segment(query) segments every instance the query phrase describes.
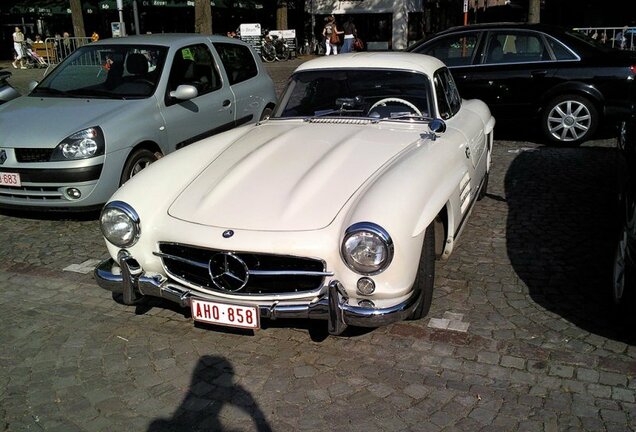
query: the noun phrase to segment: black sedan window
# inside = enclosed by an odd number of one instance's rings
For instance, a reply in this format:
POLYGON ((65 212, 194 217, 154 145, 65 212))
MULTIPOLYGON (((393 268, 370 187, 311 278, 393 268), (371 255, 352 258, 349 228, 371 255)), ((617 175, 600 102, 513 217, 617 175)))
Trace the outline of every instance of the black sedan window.
POLYGON ((488 42, 485 62, 489 64, 496 63, 524 63, 544 61, 550 60, 549 52, 547 51, 539 34, 520 32, 498 32, 490 35, 488 42))
POLYGON ((448 66, 462 66, 471 64, 475 49, 477 45, 478 33, 474 32, 470 33, 464 33, 456 35, 451 35, 440 39, 425 49, 415 51, 422 54, 430 55, 437 58, 443 62, 448 66))

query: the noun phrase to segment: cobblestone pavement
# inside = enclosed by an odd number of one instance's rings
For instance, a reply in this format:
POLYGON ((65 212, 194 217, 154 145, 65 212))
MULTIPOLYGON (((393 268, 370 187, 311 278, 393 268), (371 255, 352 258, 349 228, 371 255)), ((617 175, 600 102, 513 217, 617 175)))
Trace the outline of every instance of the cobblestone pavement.
MULTIPOLYGON (((114 303, 109 293, 97 287, 91 274, 63 271, 68 265, 108 257, 94 215, 72 218, 0 212, 0 314, 4 323, 0 338, 0 430, 15 431, 290 431, 350 430, 355 431, 627 431, 636 428, 636 345, 612 309, 609 297, 609 265, 612 246, 613 191, 616 167, 612 140, 593 141, 580 148, 549 148, 526 142, 496 140, 488 196, 478 202, 451 259, 438 263, 435 295, 429 317, 372 330, 351 331, 340 337, 325 336, 325 324, 300 321, 265 322, 265 328, 253 334, 192 325, 187 312, 159 302, 135 309, 114 303)), ((280 87, 290 72, 281 64, 270 68, 280 87)))

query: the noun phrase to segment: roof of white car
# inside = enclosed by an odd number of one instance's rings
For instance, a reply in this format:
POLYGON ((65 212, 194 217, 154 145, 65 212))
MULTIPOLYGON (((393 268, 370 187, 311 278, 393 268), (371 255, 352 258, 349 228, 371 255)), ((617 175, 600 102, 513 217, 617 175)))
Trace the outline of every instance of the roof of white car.
POLYGON ((219 35, 205 35, 193 33, 163 33, 157 34, 134 35, 125 37, 117 38, 100 39, 96 44, 105 45, 119 44, 132 45, 158 45, 169 46, 175 43, 181 44, 182 43, 195 42, 203 40, 209 40, 212 42, 232 42, 243 43, 239 40, 219 35))
POLYGON ((406 52, 362 52, 358 53, 351 53, 336 55, 325 56, 308 61, 300 65, 295 72, 310 70, 325 69, 360 69, 364 68, 379 69, 393 69, 415 71, 424 73, 432 76, 434 72, 440 68, 445 66, 443 62, 434 57, 426 55, 406 52))

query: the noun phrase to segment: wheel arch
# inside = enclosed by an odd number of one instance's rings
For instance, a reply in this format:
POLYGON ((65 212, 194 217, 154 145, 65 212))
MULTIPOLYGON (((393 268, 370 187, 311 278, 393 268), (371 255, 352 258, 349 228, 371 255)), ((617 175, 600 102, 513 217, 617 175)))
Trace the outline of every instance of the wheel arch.
POLYGON ((160 153, 158 154, 162 156, 164 155, 162 150, 160 146, 155 142, 150 140, 146 140, 137 144, 131 148, 128 155, 129 158, 131 154, 137 150, 141 149, 145 149, 153 152, 154 153, 160 153))
POLYGON ((561 84, 554 87, 547 92, 543 94, 539 108, 539 112, 545 111, 547 104, 557 97, 568 95, 582 96, 590 100, 594 105, 600 117, 603 117, 604 113, 603 107, 604 105, 605 99, 602 93, 594 86, 580 82, 574 81, 561 84))

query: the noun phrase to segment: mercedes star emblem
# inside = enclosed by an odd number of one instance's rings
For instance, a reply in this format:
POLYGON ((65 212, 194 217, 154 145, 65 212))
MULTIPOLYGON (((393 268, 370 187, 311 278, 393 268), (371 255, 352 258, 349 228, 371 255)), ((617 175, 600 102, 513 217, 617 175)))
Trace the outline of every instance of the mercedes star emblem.
POLYGON ((230 292, 237 292, 246 286, 249 278, 249 270, 245 262, 234 254, 228 252, 214 254, 209 262, 209 272, 212 282, 218 289, 230 292))

